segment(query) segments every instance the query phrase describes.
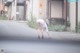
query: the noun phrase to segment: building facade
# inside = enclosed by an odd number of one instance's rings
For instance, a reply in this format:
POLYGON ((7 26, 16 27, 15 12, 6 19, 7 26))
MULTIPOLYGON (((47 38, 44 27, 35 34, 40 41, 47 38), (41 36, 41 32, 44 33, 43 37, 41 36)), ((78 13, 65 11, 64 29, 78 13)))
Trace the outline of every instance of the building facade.
POLYGON ((0 15, 3 15, 4 11, 4 4, 3 0, 0 0, 0 15))
POLYGON ((6 0, 5 5, 7 6, 8 18, 14 20, 31 20, 33 17, 33 19, 36 18, 36 19, 41 18, 45 19, 50 20, 49 22, 54 24, 57 23, 55 24, 60 24, 65 25, 65 26, 70 28, 71 31, 77 31, 78 25, 78 24, 80 21, 80 17, 79 13, 80 15, 80 9, 79 11, 80 7, 79 3, 80 5, 80 0, 6 0))
POLYGON ((22 0, 6 0, 5 2, 5 6, 7 6, 7 11, 9 20, 26 20, 26 16, 27 10, 26 12, 27 7, 26 2, 28 1, 22 0))

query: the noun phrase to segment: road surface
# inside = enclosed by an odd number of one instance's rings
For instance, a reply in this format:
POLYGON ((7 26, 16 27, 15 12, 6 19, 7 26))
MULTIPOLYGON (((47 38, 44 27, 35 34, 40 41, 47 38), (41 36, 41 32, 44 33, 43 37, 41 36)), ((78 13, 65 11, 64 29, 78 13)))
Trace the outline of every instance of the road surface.
MULTIPOLYGON (((49 39, 48 39, 46 35, 45 38, 46 39, 39 39, 37 38, 37 34, 36 30, 35 30, 31 28, 26 25, 19 23, 17 23, 13 21, 0 21, 0 50, 2 47, 5 51, 5 53, 80 53, 80 44, 78 40, 78 42, 76 41, 71 41, 67 40, 69 41, 64 41, 66 39, 62 37, 63 41, 60 40, 59 42, 59 40, 49 39)), ((57 36, 52 36, 56 38, 55 39, 57 38, 58 39, 57 36)), ((60 34, 56 34, 59 35, 60 35, 59 38, 60 36, 61 38, 61 34, 60 34)), ((54 32, 55 35, 57 32, 54 32)), ((63 35, 65 35, 64 33, 63 35)))
MULTIPOLYGON (((37 38, 38 34, 36 30, 31 28, 26 25, 28 24, 24 24, 20 22, 20 23, 13 21, 0 21, 0 36, 13 37, 21 37, 28 38, 26 37, 30 38, 28 37, 32 38, 31 37, 33 38, 37 38)), ((57 32, 49 31, 49 35, 53 38, 51 39, 64 40, 71 40, 75 41, 76 39, 76 41, 80 41, 80 34, 68 32, 57 32)), ((44 34, 45 38, 49 38, 49 37, 45 32, 44 34)))

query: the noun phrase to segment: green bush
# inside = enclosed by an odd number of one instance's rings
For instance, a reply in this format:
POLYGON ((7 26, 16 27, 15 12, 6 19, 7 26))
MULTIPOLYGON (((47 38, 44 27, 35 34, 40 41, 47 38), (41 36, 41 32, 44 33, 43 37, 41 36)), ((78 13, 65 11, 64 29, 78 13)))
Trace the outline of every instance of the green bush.
POLYGON ((48 25, 49 32, 50 31, 66 31, 66 29, 64 25, 48 25))
POLYGON ((28 26, 32 28, 36 28, 36 24, 35 20, 29 20, 28 22, 28 26))
POLYGON ((80 23, 79 21, 78 27, 78 31, 80 34, 80 23))
POLYGON ((6 20, 9 19, 5 16, 0 16, 0 20, 6 20))

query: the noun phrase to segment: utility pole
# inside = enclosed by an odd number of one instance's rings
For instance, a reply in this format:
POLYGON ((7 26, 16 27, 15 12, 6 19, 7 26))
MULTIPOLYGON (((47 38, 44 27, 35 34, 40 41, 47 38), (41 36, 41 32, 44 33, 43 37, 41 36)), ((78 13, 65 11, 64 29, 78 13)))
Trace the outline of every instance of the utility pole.
POLYGON ((64 0, 64 14, 63 15, 65 16, 63 16, 65 20, 65 27, 67 32, 67 0, 64 0))
POLYGON ((76 0, 76 32, 78 32, 78 0, 76 0))

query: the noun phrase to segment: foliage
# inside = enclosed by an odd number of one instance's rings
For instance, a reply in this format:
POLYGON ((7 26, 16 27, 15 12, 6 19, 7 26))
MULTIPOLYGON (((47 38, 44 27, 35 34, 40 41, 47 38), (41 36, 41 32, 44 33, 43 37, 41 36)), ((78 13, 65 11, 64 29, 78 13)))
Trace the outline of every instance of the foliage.
POLYGON ((49 31, 66 31, 66 29, 64 25, 48 25, 49 31))
MULTIPOLYGON (((49 32, 50 31, 66 31, 65 25, 48 25, 49 32)), ((35 28, 37 28, 36 23, 36 18, 29 20, 28 23, 29 27, 37 29, 35 28)))
MULTIPOLYGON (((60 26, 56 25, 55 26, 53 25, 48 25, 49 32, 50 31, 65 31, 66 30, 64 25, 58 25, 60 26)), ((37 29, 36 28, 36 22, 32 20, 30 21, 28 21, 28 23, 29 27, 37 29)))
POLYGON ((80 34, 80 23, 79 21, 78 27, 78 31, 80 34))
POLYGON ((6 20, 9 19, 5 16, 0 16, 0 20, 6 20))
POLYGON ((30 26, 28 27, 35 28, 36 28, 36 21, 34 20, 29 20, 27 24, 30 26))

